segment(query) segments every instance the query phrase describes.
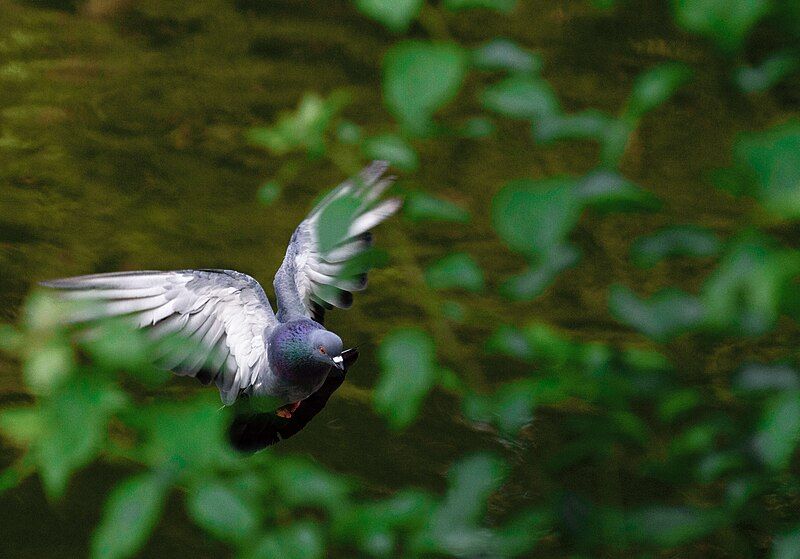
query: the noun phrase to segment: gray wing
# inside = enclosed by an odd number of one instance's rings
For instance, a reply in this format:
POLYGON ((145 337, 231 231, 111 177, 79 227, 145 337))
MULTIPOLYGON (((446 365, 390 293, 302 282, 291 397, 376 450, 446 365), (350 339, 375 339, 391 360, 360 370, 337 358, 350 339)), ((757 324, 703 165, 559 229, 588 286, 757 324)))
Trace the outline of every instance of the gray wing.
POLYGON ((388 166, 385 162, 375 161, 361 172, 359 176, 340 185, 319 202, 293 233, 282 264, 275 276, 274 283, 278 312, 278 320, 282 322, 301 317, 309 317, 322 323, 325 310, 335 307, 348 309, 352 304, 352 293, 365 289, 369 265, 357 259, 371 247, 371 229, 395 213, 402 205, 401 200, 396 198, 381 200, 381 196, 393 181, 392 177, 382 178, 388 166), (346 198, 353 202, 355 210, 351 215, 351 221, 343 238, 333 248, 323 251, 319 241, 319 229, 320 217, 331 204, 346 198))
POLYGON ((177 345, 159 362, 160 366, 185 376, 195 376, 206 383, 215 382, 226 405, 232 404, 240 393, 250 391, 259 381, 259 374, 267 365, 266 341, 269 331, 278 323, 262 287, 251 276, 228 270, 182 270, 169 272, 153 271, 127 272, 81 276, 44 282, 42 285, 60 290, 64 298, 95 303, 75 313, 70 319, 77 321, 88 321, 106 317, 129 316, 137 327, 150 329, 155 337, 175 335, 187 338, 195 343, 177 345))

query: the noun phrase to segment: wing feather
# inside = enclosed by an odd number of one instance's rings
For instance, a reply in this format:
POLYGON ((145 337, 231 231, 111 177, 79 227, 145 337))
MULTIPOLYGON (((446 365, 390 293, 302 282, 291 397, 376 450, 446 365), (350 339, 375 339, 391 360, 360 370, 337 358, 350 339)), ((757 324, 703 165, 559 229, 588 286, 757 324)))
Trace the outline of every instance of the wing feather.
POLYGON ((231 404, 240 393, 248 393, 259 381, 259 374, 268 368, 266 344, 268 333, 278 322, 260 285, 252 277, 230 270, 182 270, 171 272, 149 271, 88 275, 42 282, 45 286, 57 289, 65 298, 89 303, 87 307, 76 312, 72 319, 79 322, 119 316, 129 317, 136 326, 148 329, 155 340, 177 335, 187 339, 189 343, 171 344, 164 342, 162 355, 157 356, 160 365, 181 375, 195 376, 206 383, 214 382, 219 387, 223 403, 231 404))
POLYGON ((392 177, 382 178, 387 168, 386 162, 375 161, 361 172, 356 179, 346 181, 323 198, 297 227, 290 241, 284 260, 275 277, 274 283, 278 309, 278 320, 283 321, 301 317, 310 317, 322 323, 325 310, 335 307, 348 308, 353 304, 353 292, 364 290, 366 284, 366 273, 370 267, 368 263, 361 265, 359 269, 353 270, 354 259, 365 254, 371 248, 372 240, 370 230, 398 211, 402 204, 401 199, 393 198, 380 201, 381 197, 394 181, 392 177), (335 247, 326 251, 322 250, 318 235, 319 220, 325 209, 335 201, 347 197, 359 200, 345 237, 335 247))

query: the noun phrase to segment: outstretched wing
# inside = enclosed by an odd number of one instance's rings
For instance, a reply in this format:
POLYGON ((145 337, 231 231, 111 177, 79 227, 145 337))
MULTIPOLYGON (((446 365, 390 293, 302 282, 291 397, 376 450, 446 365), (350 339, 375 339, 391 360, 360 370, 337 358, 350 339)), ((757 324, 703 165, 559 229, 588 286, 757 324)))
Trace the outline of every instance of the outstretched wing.
POLYGON ((352 293, 365 289, 369 264, 357 261, 371 246, 371 229, 395 213, 403 203, 397 198, 381 200, 381 196, 393 181, 392 177, 382 178, 388 166, 385 162, 375 161, 361 172, 359 176, 343 183, 322 199, 299 225, 292 236, 282 264, 276 274, 274 282, 278 311, 278 318, 281 322, 301 317, 308 317, 322 323, 325 309, 348 308, 352 305, 352 293), (327 210, 342 202, 350 222, 333 247, 325 248, 320 241, 320 224, 327 210))
POLYGON ((194 343, 176 345, 158 364, 181 375, 196 377, 207 384, 213 381, 219 389, 223 402, 230 405, 241 392, 248 392, 258 381, 258 374, 267 361, 266 340, 269 330, 278 323, 262 287, 250 276, 229 270, 183 270, 169 272, 153 271, 127 272, 81 276, 44 282, 44 286, 60 290, 64 298, 92 303, 71 318, 76 321, 88 321, 106 317, 129 316, 137 327, 150 329, 157 338, 173 334, 187 338, 194 343))

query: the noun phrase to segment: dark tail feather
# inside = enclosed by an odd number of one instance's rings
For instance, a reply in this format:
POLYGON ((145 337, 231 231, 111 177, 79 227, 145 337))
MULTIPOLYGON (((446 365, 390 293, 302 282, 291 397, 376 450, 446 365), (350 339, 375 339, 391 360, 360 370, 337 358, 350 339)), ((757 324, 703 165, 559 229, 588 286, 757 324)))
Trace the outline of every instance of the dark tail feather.
POLYGON ((345 379, 346 372, 359 356, 356 348, 346 350, 342 354, 344 367, 344 371, 340 373, 335 370, 331 372, 322 387, 300 403, 290 419, 282 418, 274 413, 240 414, 235 416, 229 428, 228 435, 233 447, 243 452, 256 452, 292 436, 304 428, 325 406, 329 398, 341 385, 345 379))

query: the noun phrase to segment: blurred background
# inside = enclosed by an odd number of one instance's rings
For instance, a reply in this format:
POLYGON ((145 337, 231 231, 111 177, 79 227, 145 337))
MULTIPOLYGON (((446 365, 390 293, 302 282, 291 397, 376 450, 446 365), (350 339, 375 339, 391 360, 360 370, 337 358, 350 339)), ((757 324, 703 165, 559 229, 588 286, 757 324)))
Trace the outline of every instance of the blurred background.
POLYGON ((800 557, 800 490, 796 447, 800 434, 800 379, 797 372, 800 181, 800 7, 789 0, 562 1, 556 0, 362 0, 300 1, 9 0, 0 2, 0 289, 0 348, 0 538, 9 557, 422 557, 800 557), (349 311, 332 311, 326 325, 362 351, 360 360, 320 415, 295 437, 251 458, 236 454, 224 441, 225 418, 215 391, 148 370, 146 341, 133 332, 112 330, 89 346, 70 340, 51 301, 30 295, 38 280, 81 274, 142 269, 231 268, 253 275, 268 292, 291 233, 318 196, 375 158, 391 161, 406 208, 375 233, 384 261, 349 311))

